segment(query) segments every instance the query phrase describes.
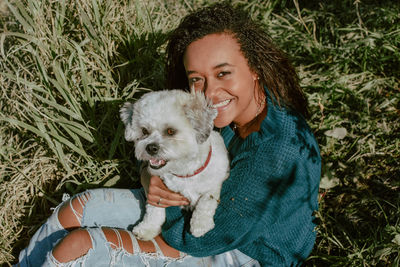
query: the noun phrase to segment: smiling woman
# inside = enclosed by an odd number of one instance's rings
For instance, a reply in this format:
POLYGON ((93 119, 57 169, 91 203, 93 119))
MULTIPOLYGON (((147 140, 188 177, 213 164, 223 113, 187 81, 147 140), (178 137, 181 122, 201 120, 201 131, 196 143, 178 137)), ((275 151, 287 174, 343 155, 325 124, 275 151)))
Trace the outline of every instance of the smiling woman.
POLYGON ((259 111, 265 107, 265 95, 263 90, 258 82, 258 74, 250 70, 246 59, 240 50, 240 46, 231 34, 223 33, 217 33, 208 35, 190 44, 187 48, 183 58, 186 71, 190 87, 203 91, 208 98, 212 100, 214 106, 218 111, 218 115, 214 122, 215 126, 221 128, 226 126, 233 122, 239 127, 243 126, 255 118, 259 111))
MULTIPOLYGON (((230 176, 223 184, 214 217, 215 227, 200 237, 195 237, 190 230, 192 211, 180 208, 188 202, 183 196, 167 189, 160 178, 156 176, 150 178, 146 200, 143 190, 132 190, 102 189, 90 190, 62 204, 33 237, 27 249, 20 253, 20 266, 68 266, 80 263, 95 266, 112 263, 116 266, 159 266, 165 264, 173 266, 300 266, 310 253, 316 237, 313 213, 318 209, 317 199, 321 164, 318 145, 304 118, 308 115, 307 101, 300 88, 295 70, 283 52, 275 46, 261 26, 254 22, 247 13, 224 2, 189 13, 169 36, 167 48, 167 88, 193 89, 204 92, 219 112, 213 124, 219 128, 230 157, 230 176), (166 208, 166 219, 160 235, 150 241, 138 241, 130 230, 141 218, 146 201, 150 205, 166 208)), ((160 132, 165 135, 175 135, 174 130, 167 127, 160 132)), ((143 128, 141 134, 152 135, 150 128, 143 128)), ((164 162, 155 160, 149 163, 160 167, 164 162)), ((148 155, 153 153, 158 147, 149 147, 148 155)))

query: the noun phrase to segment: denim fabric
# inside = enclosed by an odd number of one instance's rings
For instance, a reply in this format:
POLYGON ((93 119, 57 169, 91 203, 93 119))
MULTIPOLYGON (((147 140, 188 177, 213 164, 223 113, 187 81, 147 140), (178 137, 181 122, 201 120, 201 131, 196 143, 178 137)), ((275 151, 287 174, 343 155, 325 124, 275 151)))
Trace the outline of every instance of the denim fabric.
POLYGON ((80 258, 68 263, 61 264, 56 261, 52 255, 51 251, 55 244, 63 238, 68 232, 60 224, 58 220, 58 213, 61 203, 55 210, 53 214, 38 230, 32 238, 29 244, 25 249, 21 251, 19 258, 19 266, 23 267, 28 266, 131 266, 168 266, 172 267, 185 266, 214 266, 218 267, 235 266, 259 266, 258 262, 249 257, 237 250, 230 251, 219 255, 201 258, 192 257, 187 255, 177 260, 157 254, 136 253, 131 254, 121 249, 112 249, 110 245, 105 238, 104 234, 100 227, 110 227, 129 230, 143 217, 146 201, 144 191, 141 189, 134 190, 122 189, 93 189, 80 194, 89 196, 84 204, 83 214, 79 218, 81 222, 81 226, 87 229, 92 240, 92 247, 87 254, 80 258))

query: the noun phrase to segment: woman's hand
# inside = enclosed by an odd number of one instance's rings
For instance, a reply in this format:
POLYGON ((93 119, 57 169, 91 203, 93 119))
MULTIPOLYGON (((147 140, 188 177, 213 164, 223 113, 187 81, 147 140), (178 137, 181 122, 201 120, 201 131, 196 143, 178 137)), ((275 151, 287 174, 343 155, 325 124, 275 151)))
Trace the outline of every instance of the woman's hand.
POLYGON ((156 176, 152 176, 150 179, 148 192, 147 197, 147 202, 152 205, 158 207, 162 207, 164 208, 172 206, 181 206, 188 205, 189 201, 183 196, 168 189, 163 182, 160 177, 156 176))

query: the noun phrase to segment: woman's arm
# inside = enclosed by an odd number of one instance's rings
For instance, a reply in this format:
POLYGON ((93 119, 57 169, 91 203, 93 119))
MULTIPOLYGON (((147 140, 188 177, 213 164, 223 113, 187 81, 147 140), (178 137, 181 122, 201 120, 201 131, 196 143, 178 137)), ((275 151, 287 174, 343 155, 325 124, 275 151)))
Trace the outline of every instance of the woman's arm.
POLYGON ((265 253, 264 257, 268 257, 266 251, 271 252, 271 250, 296 251, 306 243, 313 242, 313 232, 312 213, 317 207, 317 199, 319 178, 320 162, 314 162, 303 154, 307 151, 294 144, 288 144, 284 149, 279 145, 271 142, 265 146, 261 146, 245 152, 233 162, 230 176, 224 183, 222 188, 220 202, 214 217, 216 227, 198 239, 190 233, 190 214, 176 207, 167 208, 167 220, 163 227, 162 235, 168 244, 188 254, 199 257, 214 255, 238 248, 244 251, 250 249, 265 248, 253 253, 261 254, 265 253))

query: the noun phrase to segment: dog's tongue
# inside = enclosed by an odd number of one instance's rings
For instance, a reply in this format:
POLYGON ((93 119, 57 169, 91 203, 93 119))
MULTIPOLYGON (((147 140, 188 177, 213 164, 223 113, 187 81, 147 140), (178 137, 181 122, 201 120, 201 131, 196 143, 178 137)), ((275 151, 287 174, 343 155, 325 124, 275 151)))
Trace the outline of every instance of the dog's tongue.
POLYGON ((159 166, 165 164, 165 161, 161 159, 150 159, 150 164, 153 166, 159 166))

